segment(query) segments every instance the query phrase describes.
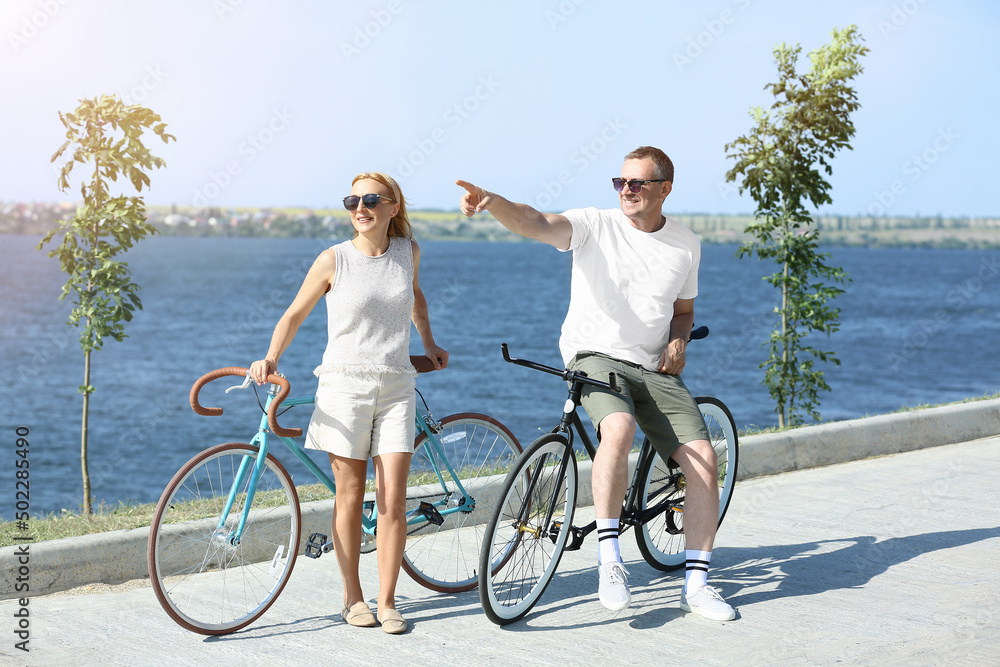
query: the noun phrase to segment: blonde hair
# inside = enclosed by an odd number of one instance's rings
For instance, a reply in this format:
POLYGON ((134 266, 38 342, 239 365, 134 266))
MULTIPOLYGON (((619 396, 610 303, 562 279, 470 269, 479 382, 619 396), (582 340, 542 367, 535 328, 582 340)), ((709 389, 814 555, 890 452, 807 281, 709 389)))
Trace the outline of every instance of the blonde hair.
POLYGON ((396 181, 390 176, 380 172, 361 172, 352 181, 352 186, 361 180, 367 179, 374 180, 386 186, 391 190, 393 198, 399 206, 397 214, 391 218, 388 230, 388 236, 393 237, 413 238, 412 229, 408 216, 405 199, 396 181))

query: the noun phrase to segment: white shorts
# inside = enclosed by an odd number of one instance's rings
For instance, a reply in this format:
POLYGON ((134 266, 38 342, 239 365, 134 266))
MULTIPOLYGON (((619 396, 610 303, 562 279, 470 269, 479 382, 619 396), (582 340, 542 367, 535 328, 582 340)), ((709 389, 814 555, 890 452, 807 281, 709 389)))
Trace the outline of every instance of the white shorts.
POLYGON ((378 373, 365 377, 334 373, 325 373, 320 376, 314 408, 306 436, 305 447, 325 451, 334 455, 352 459, 364 460, 387 453, 412 453, 414 449, 415 423, 415 376, 396 373, 378 373))

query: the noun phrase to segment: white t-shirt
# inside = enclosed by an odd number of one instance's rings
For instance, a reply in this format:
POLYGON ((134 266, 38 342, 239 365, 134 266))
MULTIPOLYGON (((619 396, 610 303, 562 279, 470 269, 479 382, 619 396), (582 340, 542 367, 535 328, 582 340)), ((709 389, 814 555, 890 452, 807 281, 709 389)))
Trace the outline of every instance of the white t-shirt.
POLYGON ((563 214, 572 223, 572 236, 569 249, 573 254, 570 304, 560 338, 560 353, 567 364, 577 352, 585 350, 602 353, 656 371, 660 355, 668 343, 674 303, 677 299, 691 299, 697 296, 697 279, 701 250, 700 242, 695 234, 682 224, 668 216, 661 230, 650 233, 637 230, 619 209, 600 210, 592 207, 567 211, 563 214))

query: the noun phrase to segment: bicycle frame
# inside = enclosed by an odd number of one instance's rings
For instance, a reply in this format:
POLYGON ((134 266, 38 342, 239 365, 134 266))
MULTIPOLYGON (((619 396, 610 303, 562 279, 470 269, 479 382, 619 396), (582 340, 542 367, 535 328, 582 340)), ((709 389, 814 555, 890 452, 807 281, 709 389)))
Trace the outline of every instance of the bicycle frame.
MULTIPOLYGON (((580 406, 580 398, 583 384, 602 385, 615 391, 619 391, 616 385, 614 375, 610 375, 608 384, 593 380, 578 372, 562 370, 521 359, 512 359, 509 355, 507 344, 502 344, 502 352, 506 361, 563 377, 570 385, 562 416, 559 423, 550 433, 561 433, 566 439, 567 456, 563 457, 557 478, 563 480, 569 456, 574 456, 574 434, 578 436, 591 460, 596 457, 596 449, 586 430, 577 410, 580 406)), ((640 511, 638 503, 639 484, 637 478, 642 463, 647 457, 655 455, 649 440, 644 439, 620 517, 619 535, 629 527, 643 525, 652 517, 667 509, 682 511, 682 503, 666 500, 640 511)), ((596 520, 583 527, 570 526, 572 540, 566 545, 565 550, 578 550, 587 536, 596 529, 596 520)), ((556 501, 563 489, 560 481, 553 490, 544 526, 550 526, 556 501)), ((519 525, 525 526, 528 507, 523 506, 518 517, 519 525)), ((525 495, 531 497, 538 477, 534 476, 525 495)), ((550 538, 554 541, 559 527, 548 528, 550 538)), ((544 465, 544 456, 538 465, 544 465)))
MULTIPOLYGON (((479 561, 478 574, 480 601, 489 619, 500 626, 515 622, 529 613, 552 580, 564 551, 580 549, 586 536, 597 529, 597 519, 582 528, 572 525, 580 499, 578 495, 579 473, 574 448, 577 436, 593 461, 596 457, 596 439, 592 442, 579 409, 584 384, 606 391, 618 391, 615 372, 598 380, 578 370, 555 368, 531 361, 510 358, 506 345, 501 345, 505 361, 561 377, 569 389, 557 428, 537 439, 525 449, 506 476, 500 502, 493 509, 479 561)), ((600 499, 614 502, 609 516, 598 506, 596 516, 617 518, 619 535, 634 526, 637 545, 645 561, 658 571, 672 571, 684 566, 685 543, 683 514, 687 489, 682 468, 669 455, 662 460, 647 437, 636 455, 627 457, 636 464, 627 488, 622 484, 620 497, 600 499)), ((720 523, 727 509, 738 460, 736 429, 731 414, 719 400, 709 397, 696 397, 695 402, 708 430, 709 445, 715 449, 720 523)), ((623 473, 624 459, 615 464, 623 473)))
MULTIPOLYGON (((644 440, 623 507, 620 522, 619 535, 630 527, 643 525, 652 517, 661 513, 666 509, 682 511, 682 504, 671 500, 664 500, 643 510, 639 509, 638 501, 639 485, 636 477, 646 457, 655 455, 648 440, 644 440)), ((577 401, 570 413, 565 413, 558 427, 551 432, 560 432, 566 437, 569 456, 574 450, 574 435, 580 439, 591 460, 595 458, 596 450, 576 409, 579 405, 577 401)), ((570 526, 572 537, 565 549, 569 551, 579 549, 587 536, 596 529, 596 520, 582 527, 570 526)), ((555 507, 557 498, 563 491, 561 483, 554 488, 549 505, 550 511, 546 517, 544 525, 549 526, 552 519, 551 508, 555 507)), ((562 481, 568 461, 564 456, 557 478, 562 481)), ((517 520, 522 524, 525 523, 526 506, 517 520)), ((529 497, 534 488, 534 478, 526 493, 529 497)), ((555 540, 555 534, 550 534, 551 539, 555 540)), ((539 465, 545 465, 543 457, 539 465)))
MULTIPOLYGON (((312 473, 335 496, 336 488, 334 480, 312 460, 295 440, 272 432, 268 422, 268 411, 279 391, 279 386, 271 384, 257 433, 249 443, 259 447, 256 457, 245 456, 237 472, 217 526, 217 531, 223 531, 236 498, 244 483, 248 481, 246 493, 248 497, 241 512, 239 523, 227 538, 230 545, 238 545, 242 537, 259 480, 262 473, 270 442, 269 435, 275 435, 312 473)), ((425 433, 426 438, 423 444, 432 468, 442 487, 449 488, 448 476, 455 487, 448 499, 433 504, 433 511, 422 506, 407 513, 407 525, 411 526, 434 520, 435 513, 442 517, 459 511, 470 512, 475 509, 475 500, 465 489, 459 476, 443 451, 435 430, 435 423, 417 411, 415 418, 416 433, 425 433), (456 503, 450 503, 450 496, 460 493, 460 500, 456 503)), ((375 514, 362 512, 362 529, 365 534, 374 535, 376 525, 375 514)), ((290 407, 313 404, 315 396, 284 399, 281 405, 290 407)))

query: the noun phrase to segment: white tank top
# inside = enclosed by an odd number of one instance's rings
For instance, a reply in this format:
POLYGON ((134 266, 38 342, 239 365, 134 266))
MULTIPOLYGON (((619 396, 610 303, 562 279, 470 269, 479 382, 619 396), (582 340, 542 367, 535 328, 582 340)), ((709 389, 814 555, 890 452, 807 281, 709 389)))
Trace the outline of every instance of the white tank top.
POLYGON ((349 240, 335 245, 336 265, 333 283, 325 298, 328 312, 328 342, 321 365, 313 372, 318 376, 330 372, 364 375, 387 373, 416 374, 409 358, 409 345, 412 311, 414 302, 412 245, 409 238, 391 237, 389 247, 381 256, 371 257, 363 254, 349 240))

